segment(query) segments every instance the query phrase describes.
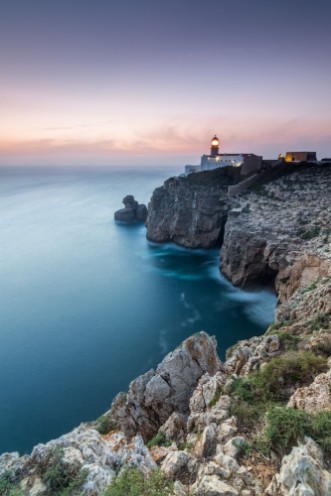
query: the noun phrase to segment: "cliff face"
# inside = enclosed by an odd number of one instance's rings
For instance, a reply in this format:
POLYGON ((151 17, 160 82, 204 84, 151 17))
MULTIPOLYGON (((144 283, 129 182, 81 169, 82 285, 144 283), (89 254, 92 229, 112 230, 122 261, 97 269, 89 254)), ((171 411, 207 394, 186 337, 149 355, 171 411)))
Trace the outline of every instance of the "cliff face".
POLYGON ((239 178, 239 172, 235 168, 227 168, 196 174, 192 174, 186 177, 175 177, 166 181, 163 186, 155 189, 148 207, 147 228, 147 236, 149 240, 157 242, 165 242, 172 241, 182 246, 194 248, 208 248, 221 245, 226 217, 229 206, 229 200, 227 196, 227 188, 230 184, 234 184, 239 178))
POLYGON ((331 167, 307 166, 279 179, 263 185, 256 189, 237 198, 237 208, 228 215, 221 254, 221 270, 234 284, 242 286, 256 282, 275 280, 276 289, 282 302, 289 297, 297 288, 306 286, 314 280, 328 275, 331 255, 330 251, 331 233, 331 197, 330 193, 331 177, 331 167))

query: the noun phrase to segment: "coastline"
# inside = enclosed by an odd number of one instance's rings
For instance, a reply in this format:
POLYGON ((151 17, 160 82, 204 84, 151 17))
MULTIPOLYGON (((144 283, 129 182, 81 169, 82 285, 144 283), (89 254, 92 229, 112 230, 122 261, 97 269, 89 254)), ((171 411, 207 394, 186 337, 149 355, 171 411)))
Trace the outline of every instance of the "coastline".
MULTIPOLYGON (((180 348, 166 356, 156 370, 147 372, 131 383, 128 395, 120 394, 114 400, 111 410, 95 424, 84 425, 57 440, 36 447, 30 457, 19 458, 16 454, 0 456, 0 466, 16 473, 28 464, 35 466, 19 484, 40 495, 46 483, 37 470, 41 463, 52 463, 52 450, 57 447, 64 449, 64 463, 90 470, 81 494, 100 495, 114 476, 115 468, 127 464, 148 471, 160 466, 165 477, 177 481, 177 495, 189 487, 197 496, 222 483, 229 494, 290 494, 295 484, 293 473, 305 487, 311 482, 298 473, 299 459, 295 450, 305 451, 313 472, 311 478, 322 481, 321 494, 326 495, 331 486, 330 476, 326 471, 329 461, 329 448, 318 446, 318 435, 312 440, 303 440, 301 431, 287 445, 267 435, 274 409, 278 407, 278 417, 293 411, 301 411, 311 416, 320 410, 329 411, 331 398, 321 399, 321 383, 331 385, 329 352, 330 330, 331 257, 325 229, 312 231, 316 221, 317 200, 321 226, 329 224, 327 187, 330 183, 329 168, 323 168, 323 180, 314 181, 313 171, 307 168, 309 181, 291 175, 291 183, 281 177, 263 186, 262 190, 247 192, 226 205, 227 218, 219 222, 220 210, 215 213, 204 191, 195 190, 195 203, 183 190, 183 180, 166 182, 167 194, 176 198, 179 190, 186 211, 189 204, 193 211, 200 205, 200 218, 186 213, 182 219, 175 209, 167 214, 180 223, 169 225, 179 237, 188 233, 185 243, 191 242, 198 226, 200 242, 213 244, 222 238, 223 273, 236 284, 242 286, 259 281, 273 282, 280 301, 275 322, 264 335, 240 342, 229 351, 225 362, 221 363, 217 356, 215 343, 208 335, 201 333, 186 340, 180 348), (276 381, 283 379, 282 391, 277 391, 278 396, 264 396, 261 392, 261 379, 265 387, 271 387, 271 371, 283 367, 276 381), (305 183, 312 197, 308 218, 302 224, 300 193, 306 197, 305 183), (309 360, 309 375, 290 377, 297 363, 306 364, 309 360), (168 443, 161 442, 148 449, 146 444, 161 432, 168 443), (186 368, 191 381, 176 382, 175 377, 182 377, 186 368), (83 453, 87 446, 93 461, 93 470, 83 453), (253 415, 256 426, 247 424, 246 415, 253 415), (258 434, 264 433, 264 444, 258 445, 258 434), (316 396, 313 408, 307 399, 312 394, 316 396), (305 227, 300 236, 298 225, 305 227), (285 202, 286 209, 276 209, 285 202), (206 230, 201 229, 203 216, 206 230)), ((169 208, 169 197, 164 208, 158 187, 157 207, 151 202, 152 214, 162 215, 162 209, 169 208)), ((147 220, 149 239, 152 228, 147 220)), ((160 238, 159 230, 155 237, 160 238)))

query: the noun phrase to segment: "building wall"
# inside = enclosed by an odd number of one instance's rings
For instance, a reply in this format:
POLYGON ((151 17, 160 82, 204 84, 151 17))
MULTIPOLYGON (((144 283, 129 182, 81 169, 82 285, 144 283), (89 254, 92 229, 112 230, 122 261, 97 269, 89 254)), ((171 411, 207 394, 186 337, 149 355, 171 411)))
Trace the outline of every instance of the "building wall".
POLYGON ((253 172, 255 172, 261 170, 262 164, 262 156, 252 155, 245 155, 244 158, 244 162, 241 169, 241 175, 247 175, 253 172))
POLYGON ((216 168, 230 166, 238 166, 242 165, 244 161, 244 157, 241 155, 229 155, 221 154, 216 157, 212 157, 208 155, 203 155, 201 158, 201 166, 202 170, 212 170, 216 168))
POLYGON ((316 152, 286 152, 285 159, 286 162, 294 162, 309 161, 313 162, 317 161, 317 159, 316 152))
POLYGON ((228 187, 228 196, 231 197, 235 196, 250 188, 260 177, 260 174, 255 174, 235 185, 232 185, 228 187))

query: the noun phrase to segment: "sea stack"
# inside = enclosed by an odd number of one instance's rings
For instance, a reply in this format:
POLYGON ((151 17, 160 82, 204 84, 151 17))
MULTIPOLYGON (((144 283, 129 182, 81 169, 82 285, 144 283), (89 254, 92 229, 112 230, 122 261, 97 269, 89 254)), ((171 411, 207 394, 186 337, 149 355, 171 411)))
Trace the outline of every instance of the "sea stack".
POLYGON ((147 208, 145 204, 140 204, 135 200, 133 195, 127 195, 123 200, 124 208, 116 211, 114 215, 115 220, 121 222, 126 223, 145 222, 147 218, 147 208))

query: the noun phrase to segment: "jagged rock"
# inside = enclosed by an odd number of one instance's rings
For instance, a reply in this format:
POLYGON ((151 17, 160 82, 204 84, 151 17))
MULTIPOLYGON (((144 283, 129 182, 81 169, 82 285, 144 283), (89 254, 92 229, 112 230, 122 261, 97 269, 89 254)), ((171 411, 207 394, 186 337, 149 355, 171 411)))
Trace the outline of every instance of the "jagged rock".
POLYGON ((186 487, 181 482, 177 480, 174 484, 174 490, 175 496, 188 496, 188 491, 186 487))
POLYGON ((221 465, 216 462, 212 460, 210 460, 206 462, 201 464, 198 471, 196 481, 202 480, 205 476, 209 476, 216 475, 222 479, 228 480, 231 476, 231 471, 226 468, 222 467, 221 465))
POLYGON ((125 208, 119 210, 115 212, 114 217, 117 221, 126 223, 141 222, 145 222, 147 218, 147 208, 145 204, 140 204, 136 201, 132 195, 128 195, 122 200, 125 208))
POLYGON ((211 476, 206 476, 192 487, 193 493, 194 496, 237 496, 239 495, 238 491, 228 484, 223 482, 217 476, 213 475, 211 476))
POLYGON ((199 459, 209 457, 213 455, 215 451, 216 447, 217 439, 217 429, 216 424, 209 424, 204 430, 201 436, 195 446, 193 452, 195 456, 199 459))
POLYGON ((219 423, 227 418, 230 405, 230 398, 225 395, 219 396, 221 391, 226 383, 227 377, 223 372, 217 372, 213 377, 208 374, 203 375, 199 381, 197 386, 190 400, 190 414, 187 423, 188 432, 189 432, 196 428, 199 432, 202 432, 204 428, 212 423, 219 423))
POLYGON ((123 433, 119 431, 112 433, 107 436, 102 436, 92 427, 83 424, 71 432, 45 444, 38 444, 33 450, 30 456, 18 458, 16 453, 12 456, 4 455, 0 456, 0 475, 9 469, 20 476, 24 474, 21 484, 22 488, 29 488, 30 494, 42 495, 45 488, 40 476, 51 461, 55 453, 61 453, 61 464, 68 466, 72 469, 74 473, 86 474, 86 479, 81 494, 88 496, 99 496, 106 488, 118 469, 123 466, 130 467, 136 466, 142 471, 146 473, 157 467, 141 437, 137 435, 128 442, 123 433))
POLYGON ((161 466, 162 467, 162 471, 167 478, 173 479, 180 478, 180 475, 187 472, 187 468, 191 457, 186 453, 182 451, 169 452, 161 466))
POLYGON ((214 461, 229 472, 229 475, 231 475, 239 470, 239 466, 236 460, 232 457, 224 453, 220 450, 216 456, 214 457, 214 461))
POLYGON ((288 405, 290 407, 304 410, 310 413, 316 413, 322 410, 331 410, 331 370, 327 373, 324 373, 317 376, 312 384, 306 387, 298 388, 289 400, 288 405))
POLYGON ((216 341, 205 333, 201 332, 188 338, 182 345, 173 352, 167 355, 155 371, 151 370, 138 378, 131 383, 128 394, 115 398, 111 410, 111 414, 114 419, 121 427, 125 434, 129 436, 140 433, 146 441, 151 439, 174 411, 186 415, 189 410, 189 401, 200 377, 205 373, 215 374, 219 368, 220 364, 216 351, 216 341))
POLYGON ((217 438, 218 442, 223 443, 224 443, 238 431, 236 420, 234 416, 231 417, 220 424, 217 429, 217 438))
POLYGON ((231 457, 236 458, 245 444, 246 443, 246 439, 244 437, 240 436, 235 436, 226 443, 222 448, 225 454, 231 457))
POLYGON ((226 375, 221 372, 219 372, 213 376, 210 376, 208 373, 203 375, 199 380, 198 385, 193 394, 190 400, 190 413, 200 413, 206 410, 211 404, 215 399, 216 395, 221 389, 221 388, 225 383, 226 379, 226 375))
POLYGON ((170 416, 166 422, 160 427, 159 431, 165 433, 167 441, 174 441, 178 444, 183 443, 186 437, 186 417, 182 414, 175 412, 170 415, 170 416))
POLYGON ((169 452, 177 451, 178 449, 175 443, 173 443, 169 446, 158 446, 158 445, 150 447, 150 452, 154 461, 158 464, 159 464, 165 459, 169 452))
POLYGON ((331 475, 329 471, 324 468, 322 451, 312 439, 306 437, 304 443, 300 444, 292 449, 291 453, 283 458, 280 473, 274 477, 273 481, 266 490, 266 494, 273 496, 275 495, 288 496, 300 496, 309 495, 328 496, 331 494, 331 475))
MULTIPOLYGON (((228 374, 245 375, 254 370, 259 369, 263 362, 269 359, 269 358, 278 354, 281 346, 278 334, 268 335, 269 336, 254 337, 249 340, 239 341, 235 348, 232 351, 231 355, 225 363, 223 368, 228 374)), ((225 391, 227 391, 227 387, 231 386, 231 382, 226 384, 225 391)))
POLYGON ((242 208, 240 215, 229 215, 225 226, 223 243, 221 253, 221 270, 234 284, 242 286, 252 283, 274 281, 280 301, 285 301, 299 288, 307 287, 313 281, 330 275, 330 255, 325 238, 331 220, 330 198, 329 191, 331 176, 331 167, 314 167, 307 166, 296 170, 290 174, 262 185, 259 191, 250 191, 242 197, 237 198, 240 208, 249 205, 248 209, 242 208), (286 209, 282 208, 286 201, 286 209))

